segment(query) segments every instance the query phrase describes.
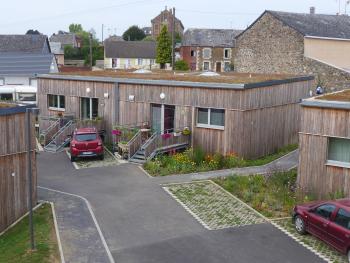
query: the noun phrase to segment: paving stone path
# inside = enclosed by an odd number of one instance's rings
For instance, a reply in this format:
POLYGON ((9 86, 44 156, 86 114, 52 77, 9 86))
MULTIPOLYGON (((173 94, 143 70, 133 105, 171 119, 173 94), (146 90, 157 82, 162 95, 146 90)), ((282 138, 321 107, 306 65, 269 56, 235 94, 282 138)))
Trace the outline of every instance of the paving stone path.
POLYGON ((70 195, 47 189, 38 187, 38 195, 39 199, 46 200, 54 203, 57 222, 61 240, 65 263, 86 263, 91 262, 106 263, 113 262, 113 260, 109 255, 109 250, 107 250, 103 240, 102 240, 98 229, 85 201, 77 196, 70 195))

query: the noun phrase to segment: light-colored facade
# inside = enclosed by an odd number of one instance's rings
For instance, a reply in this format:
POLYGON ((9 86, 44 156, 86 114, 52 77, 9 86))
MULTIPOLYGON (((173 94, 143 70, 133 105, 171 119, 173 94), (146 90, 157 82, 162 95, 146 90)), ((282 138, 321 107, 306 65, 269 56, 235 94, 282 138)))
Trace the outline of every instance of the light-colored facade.
POLYGON ((104 68, 107 69, 157 69, 159 68, 159 64, 155 63, 155 59, 147 58, 106 58, 105 56, 104 63, 104 68))

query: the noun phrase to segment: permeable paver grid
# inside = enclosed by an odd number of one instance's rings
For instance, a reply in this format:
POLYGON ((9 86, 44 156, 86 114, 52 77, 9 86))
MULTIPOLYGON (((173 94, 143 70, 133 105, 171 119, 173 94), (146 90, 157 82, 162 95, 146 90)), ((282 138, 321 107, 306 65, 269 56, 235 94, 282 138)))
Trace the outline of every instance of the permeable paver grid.
MULTIPOLYGON (((75 166, 77 169, 90 168, 100 167, 115 166, 119 164, 120 164, 116 158, 108 151, 105 150, 105 153, 104 160, 102 160, 95 158, 91 158, 79 159, 75 162, 73 163, 77 164, 75 166)), ((68 150, 67 149, 67 154, 70 159, 70 154, 68 150)))
POLYGON ((212 182, 208 181, 199 182, 165 185, 164 189, 171 195, 187 210, 206 228, 212 230, 246 225, 257 224, 266 222, 264 218, 228 193, 219 186, 212 182))

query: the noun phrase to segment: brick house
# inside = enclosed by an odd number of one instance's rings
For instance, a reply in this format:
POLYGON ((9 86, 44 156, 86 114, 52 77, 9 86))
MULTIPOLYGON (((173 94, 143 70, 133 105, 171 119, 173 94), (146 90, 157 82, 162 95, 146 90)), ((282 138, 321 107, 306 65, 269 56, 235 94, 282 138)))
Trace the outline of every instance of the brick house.
POLYGON ((235 59, 235 69, 239 72, 266 73, 282 73, 315 75, 320 82, 329 90, 333 90, 343 88, 350 88, 350 17, 341 15, 327 15, 315 14, 313 8, 311 14, 304 14, 273 11, 266 11, 243 32, 236 37, 236 45, 237 53, 235 59))
POLYGON ((242 32, 241 30, 221 29, 188 29, 184 34, 180 51, 181 58, 187 62, 191 70, 198 70, 222 72, 223 71, 229 71, 234 63, 235 45, 235 36, 242 32))
POLYGON ((167 26, 169 32, 173 32, 174 18, 175 20, 175 32, 179 33, 181 37, 182 36, 184 31, 184 27, 182 23, 179 19, 175 17, 171 9, 169 11, 166 7, 165 10, 161 12, 158 16, 151 20, 152 25, 151 32, 153 38, 156 39, 160 33, 163 25, 167 26))

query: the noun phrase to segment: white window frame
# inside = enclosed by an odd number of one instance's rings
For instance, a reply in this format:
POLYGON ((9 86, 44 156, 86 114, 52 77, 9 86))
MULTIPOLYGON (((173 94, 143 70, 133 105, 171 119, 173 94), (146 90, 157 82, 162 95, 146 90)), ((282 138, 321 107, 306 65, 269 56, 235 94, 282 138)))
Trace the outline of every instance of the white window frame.
POLYGON ((231 59, 232 57, 232 52, 231 48, 224 48, 223 54, 224 52, 223 57, 225 59, 231 59), (226 57, 225 55, 226 49, 228 51, 228 55, 230 56, 226 57))
POLYGON ((65 110, 65 106, 63 109, 62 107, 61 109, 60 104, 60 98, 62 95, 65 99, 64 98, 65 102, 65 105, 66 106, 66 99, 64 95, 56 94, 47 94, 47 98, 48 102, 47 100, 48 108, 49 110, 60 111, 64 112, 65 110), (49 104, 49 95, 54 96, 58 97, 57 98, 57 100, 58 104, 57 102, 58 107, 50 107, 49 104))
POLYGON ((342 137, 332 136, 327 138, 327 151, 326 166, 331 166, 343 168, 349 168, 350 170, 350 162, 343 162, 334 160, 330 160, 329 158, 329 154, 330 140, 331 139, 333 138, 338 139, 350 140, 350 138, 342 137))
POLYGON ((211 71, 211 62, 209 61, 203 61, 203 68, 202 66, 203 70, 204 71, 211 71), (209 65, 208 69, 205 69, 204 64, 206 63, 210 64, 209 65))
POLYGON ((203 60, 204 59, 211 59, 212 57, 212 49, 210 48, 203 48, 202 53, 203 60), (208 57, 205 57, 205 51, 208 50, 209 50, 209 54, 210 53, 208 57))
POLYGON ((225 128, 225 123, 224 126, 215 125, 211 125, 210 123, 211 115, 211 110, 223 110, 224 112, 224 123, 225 121, 225 116, 226 112, 225 109, 219 108, 211 108, 201 107, 197 107, 196 125, 196 127, 203 128, 207 128, 220 130, 224 130, 225 128), (198 110, 201 109, 208 109, 208 117, 207 124, 199 123, 198 122, 198 110))

